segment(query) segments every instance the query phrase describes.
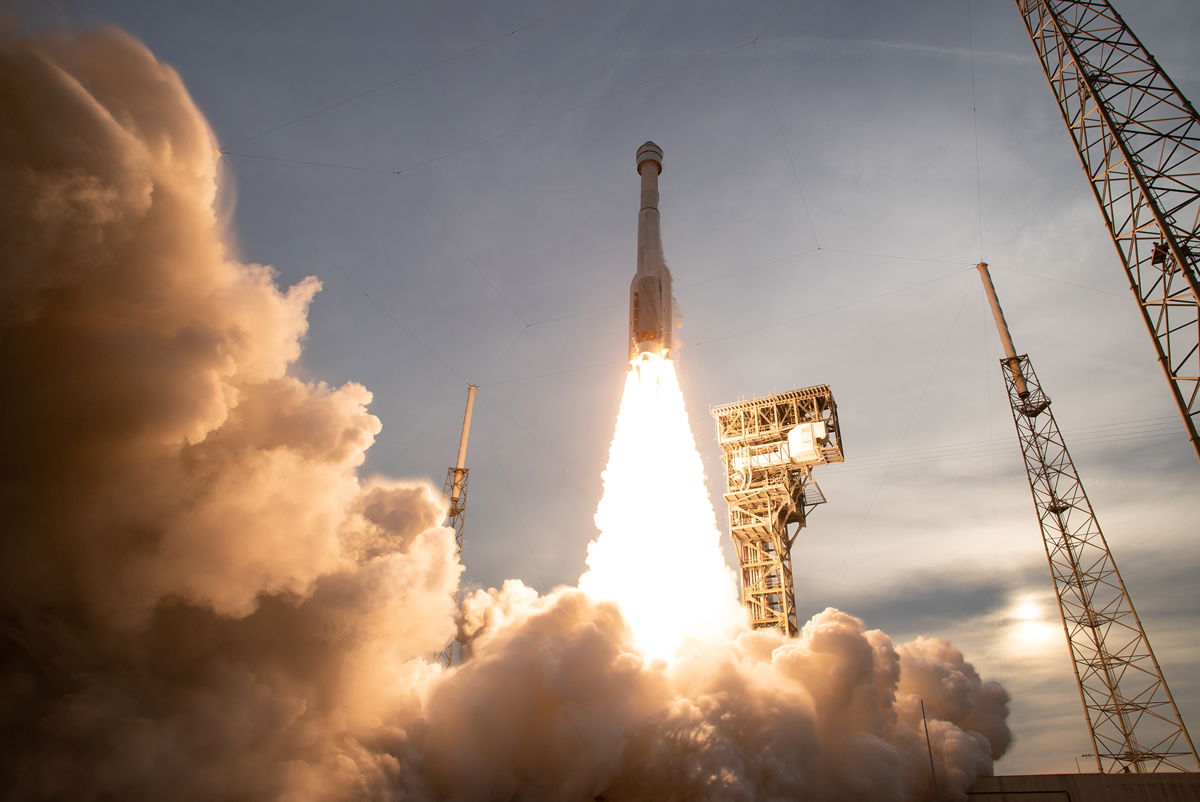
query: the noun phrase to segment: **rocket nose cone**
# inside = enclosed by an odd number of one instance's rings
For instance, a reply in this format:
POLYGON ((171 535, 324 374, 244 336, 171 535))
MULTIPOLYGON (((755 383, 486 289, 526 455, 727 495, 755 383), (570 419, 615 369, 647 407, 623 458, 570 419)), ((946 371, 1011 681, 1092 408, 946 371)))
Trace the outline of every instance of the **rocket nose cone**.
POLYGON ((637 170, 640 174, 644 165, 648 163, 655 163, 661 175, 662 169, 663 150, 652 141, 648 141, 639 147, 637 154, 637 170))

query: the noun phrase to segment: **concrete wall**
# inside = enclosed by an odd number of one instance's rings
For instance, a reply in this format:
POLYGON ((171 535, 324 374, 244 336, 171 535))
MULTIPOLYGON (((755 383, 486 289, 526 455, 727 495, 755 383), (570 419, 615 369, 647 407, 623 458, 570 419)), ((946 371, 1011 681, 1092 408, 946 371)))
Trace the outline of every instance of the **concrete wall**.
POLYGON ((967 794, 970 802, 1200 802, 1200 773, 1162 773, 1140 775, 1100 774, 1018 775, 980 778, 967 794))

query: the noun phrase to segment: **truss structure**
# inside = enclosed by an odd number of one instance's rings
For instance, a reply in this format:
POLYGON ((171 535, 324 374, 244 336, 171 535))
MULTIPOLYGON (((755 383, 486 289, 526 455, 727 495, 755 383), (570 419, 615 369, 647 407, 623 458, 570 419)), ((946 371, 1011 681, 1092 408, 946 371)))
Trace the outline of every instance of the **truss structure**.
MULTIPOLYGON (((454 532, 457 559, 461 562, 462 556, 465 522, 467 489, 469 473, 469 468, 452 467, 448 469, 443 491, 444 496, 450 500, 446 523, 454 532)), ((463 643, 459 638, 455 638, 438 654, 439 661, 446 667, 461 663, 463 643)))
MULTIPOLYGON (((463 550, 469 469, 465 465, 475 394, 478 386, 469 385, 456 465, 448 469, 443 492, 449 503, 446 524, 454 530, 457 560, 461 563, 463 550)), ((450 642, 438 656, 441 663, 447 667, 454 664, 460 664, 465 654, 465 644, 460 635, 450 642)), ((456 608, 459 600, 456 596, 456 608)))
POLYGON ((730 533, 739 559, 742 602, 748 607, 754 628, 776 628, 790 637, 798 633, 790 548, 814 507, 826 501, 812 475, 812 466, 844 461, 835 401, 828 386, 822 385, 712 408, 726 472, 730 533))
POLYGON ((446 479, 444 484, 443 493, 450 502, 447 515, 446 526, 451 527, 454 532, 457 556, 461 562, 463 548, 469 469, 452 467, 448 469, 446 479))
POLYGON ((1001 359, 1005 381, 1077 681, 1092 740, 1097 767, 1102 772, 1195 771, 1200 765, 1199 759, 1090 504, 1051 409, 1027 355, 1001 359))
POLYGON ((1200 116, 1107 0, 1017 0, 1017 5, 1071 135, 1185 423, 1192 446, 1200 458, 1200 278, 1200 116))

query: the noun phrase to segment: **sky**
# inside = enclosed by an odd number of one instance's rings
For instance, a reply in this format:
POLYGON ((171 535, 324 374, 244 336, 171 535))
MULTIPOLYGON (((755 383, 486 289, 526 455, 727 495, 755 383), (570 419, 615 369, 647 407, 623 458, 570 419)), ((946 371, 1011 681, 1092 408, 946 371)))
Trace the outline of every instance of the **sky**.
MULTIPOLYGON (((383 424, 364 471, 440 481, 455 455, 467 383, 477 384, 464 560, 468 584, 489 587, 515 576, 544 591, 580 577, 622 385, 628 286, 634 270, 638 184, 633 152, 649 138, 665 149, 661 205, 664 243, 682 316, 680 376, 721 525, 723 475, 709 407, 812 384, 830 384, 839 406, 847 461, 815 472, 829 502, 814 513, 792 552, 801 618, 835 605, 901 640, 924 633, 949 638, 983 674, 1010 689, 1016 742, 997 773, 1073 771, 1089 746, 997 361, 999 344, 973 265, 988 261, 1018 349, 1031 357, 1185 721, 1200 722, 1195 486, 1200 473, 1114 253, 1014 4, 1005 2, 644 2, 206 3, 56 0, 10 4, 9 24, 33 32, 121 26, 178 70, 225 150, 225 205, 243 259, 273 266, 285 287, 313 274, 322 281, 299 371, 307 379, 365 384, 383 424)), ((1125 3, 1117 7, 1187 96, 1200 97, 1200 57, 1185 32, 1200 30, 1200 7, 1188 2, 1125 3)))

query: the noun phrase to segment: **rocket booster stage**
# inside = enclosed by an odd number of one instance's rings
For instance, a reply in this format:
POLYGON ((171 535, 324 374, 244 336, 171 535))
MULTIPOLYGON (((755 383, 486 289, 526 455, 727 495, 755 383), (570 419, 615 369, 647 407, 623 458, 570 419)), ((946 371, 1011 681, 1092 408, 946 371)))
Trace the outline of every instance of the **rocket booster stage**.
POLYGON ((662 170, 663 150, 649 140, 637 150, 637 169, 641 177, 640 207, 638 219, 637 254, 637 270, 630 287, 629 356, 631 363, 645 354, 653 354, 663 357, 671 356, 674 321, 671 275, 665 263, 660 228, 658 178, 662 170))

